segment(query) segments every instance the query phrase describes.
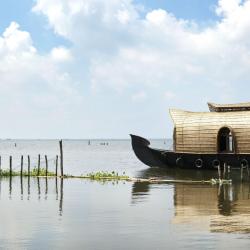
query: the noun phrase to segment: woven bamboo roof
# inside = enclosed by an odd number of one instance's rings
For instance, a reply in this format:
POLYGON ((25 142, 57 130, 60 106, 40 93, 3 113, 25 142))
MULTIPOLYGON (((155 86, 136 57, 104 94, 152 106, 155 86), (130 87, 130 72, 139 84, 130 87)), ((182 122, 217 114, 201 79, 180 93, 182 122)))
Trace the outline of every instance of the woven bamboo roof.
POLYGON ((241 111, 245 111, 250 110, 250 102, 243 103, 231 104, 217 104, 209 102, 208 101, 208 106, 210 111, 213 112, 224 112, 241 111))
POLYGON ((214 153, 218 152, 217 145, 217 139, 218 133, 221 128, 226 127, 230 128, 234 134, 237 144, 236 151, 239 153, 250 153, 250 111, 226 112, 193 112, 174 109, 170 109, 170 114, 173 120, 175 128, 175 152, 198 153, 214 153))

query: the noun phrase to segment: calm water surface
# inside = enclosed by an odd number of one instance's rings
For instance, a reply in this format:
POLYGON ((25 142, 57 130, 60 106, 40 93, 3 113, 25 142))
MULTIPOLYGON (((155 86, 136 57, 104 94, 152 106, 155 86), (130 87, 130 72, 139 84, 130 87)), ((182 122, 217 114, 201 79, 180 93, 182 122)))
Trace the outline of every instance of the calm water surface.
MULTIPOLYGON (((250 249, 250 183, 246 177, 243 183, 239 182, 239 173, 235 170, 231 176, 234 180, 231 186, 176 184, 155 184, 120 182, 99 182, 86 180, 70 179, 60 180, 40 178, 0 178, 0 249, 7 249, 173 249, 250 249)), ((102 170, 124 172, 132 176, 147 177, 153 177, 157 176, 170 179, 192 179, 196 180, 209 179, 216 176, 216 172, 210 171, 206 172, 187 170, 180 171, 155 169, 149 169, 139 162, 133 154, 129 141, 92 141, 89 147, 87 141, 64 141, 65 165, 65 172, 79 174, 102 170), (104 146, 99 143, 109 142, 104 146)), ((32 166, 36 165, 38 154, 47 154, 50 160, 49 167, 54 169, 54 158, 58 151, 58 141, 17 141, 9 140, 0 142, 0 153, 2 157, 2 168, 8 168, 8 155, 13 155, 14 159, 13 167, 19 169, 20 155, 30 155, 32 160, 32 166)), ((171 145, 169 141, 158 140, 153 142, 154 147, 167 148, 171 145)))

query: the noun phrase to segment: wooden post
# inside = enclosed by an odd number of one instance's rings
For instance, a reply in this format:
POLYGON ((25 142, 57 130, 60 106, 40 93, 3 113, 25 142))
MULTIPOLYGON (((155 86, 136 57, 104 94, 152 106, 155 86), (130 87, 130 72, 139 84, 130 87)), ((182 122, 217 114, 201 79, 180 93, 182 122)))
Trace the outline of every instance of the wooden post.
POLYGON ((28 176, 30 176, 30 156, 28 154, 28 176))
POLYGON ((56 171, 55 172, 57 178, 58 175, 58 155, 56 155, 56 171))
POLYGON ((40 153, 38 156, 38 165, 37 176, 41 175, 40 174, 40 153))
POLYGON ((243 171, 244 167, 242 163, 241 165, 241 181, 243 181, 243 171))
POLYGON ((220 180, 221 178, 221 167, 219 163, 218 168, 218 174, 220 180))
POLYGON ((63 173, 63 149, 62 140, 59 141, 60 151, 60 164, 61 172, 61 176, 62 178, 64 174, 63 173))
POLYGON ((12 157, 11 155, 9 161, 10 159, 10 171, 9 169, 10 178, 12 175, 12 157))
POLYGON ((45 155, 45 159, 46 167, 46 173, 45 174, 47 178, 48 172, 48 164, 47 155, 45 155))
POLYGON ((21 157, 21 178, 23 175, 23 154, 21 157))

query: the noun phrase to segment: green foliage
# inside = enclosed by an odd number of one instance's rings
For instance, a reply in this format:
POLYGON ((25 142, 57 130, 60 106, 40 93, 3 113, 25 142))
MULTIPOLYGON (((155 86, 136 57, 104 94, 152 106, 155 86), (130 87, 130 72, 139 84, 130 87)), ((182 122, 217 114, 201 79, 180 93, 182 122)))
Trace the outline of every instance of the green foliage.
POLYGON ((125 175, 125 171, 122 175, 120 175, 116 172, 115 171, 109 172, 100 171, 98 172, 94 172, 90 173, 85 176, 84 177, 95 180, 105 179, 118 180, 128 180, 129 178, 129 177, 125 175))
MULTIPOLYGON (((9 170, 0 170, 0 177, 9 177, 10 175, 15 176, 19 176, 21 175, 21 171, 12 171, 12 172, 11 174, 9 170)), ((30 174, 29 175, 27 170, 24 170, 23 172, 23 176, 31 176, 33 177, 38 176, 38 168, 35 168, 30 170, 30 174)), ((40 168, 39 176, 46 176, 46 169, 44 168, 40 168)), ((47 174, 47 176, 55 176, 55 173, 50 171, 48 171, 47 174)))

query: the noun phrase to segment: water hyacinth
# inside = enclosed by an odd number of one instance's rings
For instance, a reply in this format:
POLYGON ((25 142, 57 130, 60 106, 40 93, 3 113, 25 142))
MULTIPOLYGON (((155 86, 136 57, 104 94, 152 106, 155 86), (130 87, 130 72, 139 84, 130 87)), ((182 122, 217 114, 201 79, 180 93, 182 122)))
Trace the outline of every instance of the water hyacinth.
POLYGON ((124 171, 122 175, 119 175, 119 173, 114 171, 110 172, 104 171, 99 171, 97 172, 93 172, 89 173, 85 176, 84 177, 91 179, 97 180, 100 179, 110 179, 115 180, 113 179, 118 180, 125 180, 129 179, 129 176, 126 176, 124 171))

